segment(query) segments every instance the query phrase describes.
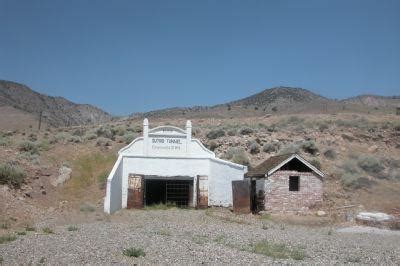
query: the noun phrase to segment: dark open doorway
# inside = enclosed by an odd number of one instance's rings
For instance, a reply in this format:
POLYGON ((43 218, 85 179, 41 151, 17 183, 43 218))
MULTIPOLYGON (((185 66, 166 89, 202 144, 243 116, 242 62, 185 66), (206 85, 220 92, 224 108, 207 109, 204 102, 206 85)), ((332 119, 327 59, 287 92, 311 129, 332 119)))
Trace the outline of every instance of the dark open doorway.
POLYGON ((187 207, 192 206, 193 184, 193 180, 186 180, 146 179, 145 182, 145 205, 147 206, 155 204, 170 204, 175 205, 179 207, 187 207))

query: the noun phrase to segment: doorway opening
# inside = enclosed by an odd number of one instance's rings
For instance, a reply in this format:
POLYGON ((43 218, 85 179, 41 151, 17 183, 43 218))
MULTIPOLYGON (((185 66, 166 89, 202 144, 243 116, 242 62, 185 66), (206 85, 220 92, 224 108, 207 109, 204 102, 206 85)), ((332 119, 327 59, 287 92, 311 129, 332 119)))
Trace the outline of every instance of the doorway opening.
POLYGON ((156 204, 169 204, 184 208, 192 206, 193 192, 193 180, 185 180, 165 179, 161 179, 145 178, 145 205, 148 206, 156 204))

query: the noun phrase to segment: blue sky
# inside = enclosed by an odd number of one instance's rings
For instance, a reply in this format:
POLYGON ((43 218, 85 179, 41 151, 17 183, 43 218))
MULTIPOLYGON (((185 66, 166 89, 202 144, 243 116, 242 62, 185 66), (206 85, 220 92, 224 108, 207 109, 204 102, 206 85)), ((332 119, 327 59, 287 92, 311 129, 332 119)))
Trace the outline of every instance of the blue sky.
POLYGON ((46 0, 36 1, 0 0, 0 78, 24 83, 39 92, 55 96, 62 96, 76 102, 93 104, 113 114, 124 114, 176 106, 211 105, 241 98, 275 86, 289 86, 302 87, 327 97, 340 98, 367 93, 386 95, 400 95, 400 1, 327 1, 323 0, 309 1, 187 1, 96 1, 78 0, 74 1, 46 0))

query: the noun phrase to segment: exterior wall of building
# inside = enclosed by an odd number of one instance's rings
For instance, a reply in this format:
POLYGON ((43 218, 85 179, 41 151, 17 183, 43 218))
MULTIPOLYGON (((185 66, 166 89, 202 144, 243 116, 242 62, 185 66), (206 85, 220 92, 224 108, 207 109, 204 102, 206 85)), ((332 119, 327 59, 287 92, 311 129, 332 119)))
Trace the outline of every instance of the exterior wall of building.
POLYGON ((320 202, 322 202, 323 186, 322 180, 312 172, 282 171, 278 170, 265 180, 265 199, 264 203, 266 211, 279 212, 308 212, 309 208, 320 202), (299 191, 289 191, 289 176, 300 176, 299 191))
POLYGON ((122 183, 123 177, 123 160, 122 156, 119 156, 117 161, 114 166, 107 180, 106 197, 104 203, 104 211, 108 213, 112 213, 122 208, 122 183))
POLYGON ((140 157, 141 158, 133 157, 125 157, 123 160, 124 165, 122 181, 122 208, 126 208, 127 204, 128 180, 129 174, 148 175, 152 175, 165 177, 182 176, 186 176, 193 177, 194 183, 193 190, 193 206, 196 202, 196 187, 197 175, 204 175, 209 176, 209 159, 179 158, 162 158, 140 157))
POLYGON ((209 189, 209 206, 223 206, 225 207, 232 206, 232 180, 243 180, 245 172, 241 165, 234 165, 230 163, 228 165, 224 160, 215 159, 210 161, 209 189))
POLYGON ((129 174, 143 175, 147 176, 152 175, 162 177, 187 176, 193 178, 193 201, 192 205, 196 207, 197 183, 197 176, 208 176, 201 184, 208 188, 208 205, 225 206, 232 206, 232 188, 231 184, 232 180, 242 180, 247 171, 247 167, 215 158, 215 154, 211 151, 204 147, 200 141, 191 138, 191 125, 190 121, 187 122, 185 130, 170 126, 163 126, 150 129, 147 118, 143 123, 143 136, 136 139, 127 146, 119 151, 119 158, 108 178, 107 183, 107 192, 104 207, 105 212, 111 213, 119 209, 127 207, 128 191, 128 178, 129 174))

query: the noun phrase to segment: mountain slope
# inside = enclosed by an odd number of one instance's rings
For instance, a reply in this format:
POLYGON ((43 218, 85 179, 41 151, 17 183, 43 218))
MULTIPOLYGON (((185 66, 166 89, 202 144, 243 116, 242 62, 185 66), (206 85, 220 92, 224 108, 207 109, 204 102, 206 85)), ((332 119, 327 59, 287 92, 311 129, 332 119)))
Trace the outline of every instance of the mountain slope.
POLYGON ((274 87, 276 88, 266 89, 261 92, 239 100, 228 103, 234 105, 239 105, 246 106, 250 105, 259 106, 266 106, 272 104, 276 106, 282 106, 295 104, 299 103, 301 104, 315 102, 317 101, 323 103, 333 101, 328 99, 305 89, 300 88, 282 87, 274 87))
POLYGON ((400 96, 390 96, 370 95, 359 95, 359 96, 348 98, 341 101, 350 104, 356 104, 373 107, 400 107, 400 96))
POLYGON ((52 126, 65 126, 104 122, 111 120, 111 115, 94 106, 83 104, 77 104, 60 97, 53 97, 38 93, 26 86, 18 83, 8 81, 0 80, 0 106, 4 107, 6 106, 14 108, 35 116, 37 118, 42 111, 43 121, 52 126))

